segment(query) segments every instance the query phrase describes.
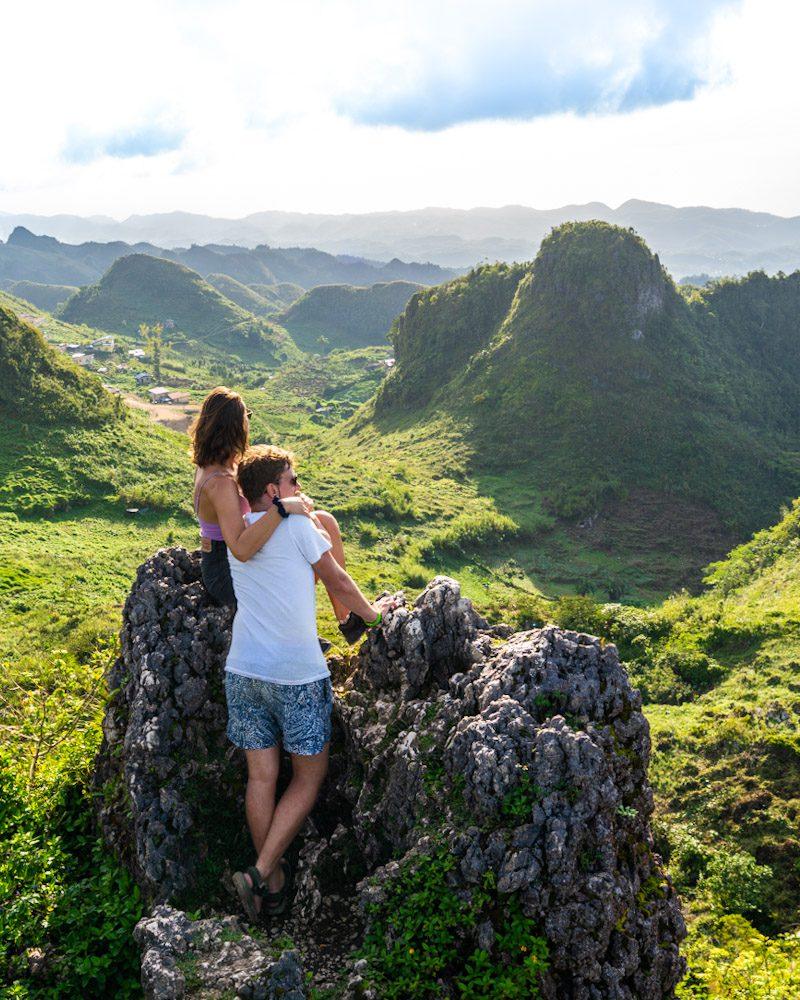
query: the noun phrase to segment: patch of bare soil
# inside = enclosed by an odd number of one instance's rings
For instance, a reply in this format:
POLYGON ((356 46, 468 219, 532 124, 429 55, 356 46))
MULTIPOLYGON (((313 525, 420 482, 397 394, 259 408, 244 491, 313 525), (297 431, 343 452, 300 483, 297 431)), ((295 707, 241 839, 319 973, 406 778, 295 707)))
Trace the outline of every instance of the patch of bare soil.
POLYGON ((153 404, 142 400, 131 394, 123 396, 126 403, 131 407, 145 411, 156 422, 173 430, 185 433, 200 408, 197 404, 182 405, 166 404, 153 404))

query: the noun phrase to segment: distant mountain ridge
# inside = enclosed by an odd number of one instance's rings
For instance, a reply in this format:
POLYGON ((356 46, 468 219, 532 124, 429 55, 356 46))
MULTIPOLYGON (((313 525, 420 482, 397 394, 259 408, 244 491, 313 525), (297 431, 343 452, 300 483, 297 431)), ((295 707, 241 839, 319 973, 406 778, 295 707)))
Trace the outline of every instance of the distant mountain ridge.
POLYGON ((222 274, 246 285, 292 283, 307 289, 320 284, 348 284, 364 286, 387 281, 406 280, 428 285, 437 284, 454 276, 456 272, 436 265, 402 261, 396 258, 387 262, 375 261, 353 256, 334 256, 316 249, 299 247, 275 249, 263 244, 252 248, 220 244, 194 245, 180 249, 167 249, 148 242, 127 243, 119 241, 107 243, 92 241, 75 245, 61 242, 50 236, 37 235, 22 226, 17 226, 0 246, 0 284, 23 280, 43 284, 83 286, 96 281, 121 257, 137 254, 174 261, 203 275, 222 274))
MULTIPOLYGON (((266 243, 278 247, 305 245, 330 253, 381 259, 397 257, 428 260, 445 267, 468 268, 484 260, 522 261, 534 258, 541 241, 553 227, 568 221, 584 221, 594 218, 637 230, 676 277, 703 272, 716 276, 746 273, 754 269, 790 271, 800 267, 800 216, 788 218, 736 208, 676 207, 631 198, 615 209, 598 201, 543 210, 517 205, 494 208, 453 209, 437 208, 342 215, 272 211, 254 213, 241 219, 224 219, 183 212, 133 216, 121 222, 105 217, 13 215, 0 213, 0 237, 19 225, 71 242, 124 240, 137 244, 143 241, 172 249, 190 243, 238 244, 246 248, 266 243)), ((431 284, 411 275, 396 274, 375 280, 405 278, 431 284)), ((340 277, 331 281, 367 284, 340 277)))

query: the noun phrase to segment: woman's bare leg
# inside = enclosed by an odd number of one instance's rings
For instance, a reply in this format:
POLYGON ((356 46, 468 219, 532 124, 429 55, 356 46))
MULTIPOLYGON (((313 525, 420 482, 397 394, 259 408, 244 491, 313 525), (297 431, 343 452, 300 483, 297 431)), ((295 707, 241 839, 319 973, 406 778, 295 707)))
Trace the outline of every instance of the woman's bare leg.
MULTIPOLYGON (((335 560, 342 568, 346 568, 344 548, 340 529, 336 518, 327 511, 315 511, 318 520, 329 536, 332 544, 332 554, 335 560)), ((349 610, 331 595, 328 590, 328 594, 335 615, 338 621, 343 621, 347 618, 349 610)))

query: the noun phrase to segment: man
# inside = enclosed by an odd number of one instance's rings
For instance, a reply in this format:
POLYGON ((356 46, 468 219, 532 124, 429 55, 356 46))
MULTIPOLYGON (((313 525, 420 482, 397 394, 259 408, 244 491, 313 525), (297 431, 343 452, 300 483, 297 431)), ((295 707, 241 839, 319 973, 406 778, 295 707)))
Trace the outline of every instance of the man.
MULTIPOLYGON (((229 715, 228 738, 245 751, 248 767, 246 817, 257 856, 256 865, 234 875, 234 883, 248 917, 255 921, 262 910, 271 916, 284 912, 288 903, 290 870, 282 857, 312 809, 327 771, 333 697, 329 671, 318 642, 316 624, 315 577, 321 579, 330 595, 371 627, 379 625, 388 602, 371 605, 331 553, 331 540, 312 516, 284 516, 269 542, 245 563, 228 553, 237 607, 226 667, 226 693, 229 715), (275 795, 280 762, 280 742, 292 758, 292 780, 276 806, 275 795)), ((282 500, 300 494, 291 452, 270 445, 251 448, 237 467, 238 484, 253 512, 246 516, 250 523, 275 505, 282 515, 282 500)))

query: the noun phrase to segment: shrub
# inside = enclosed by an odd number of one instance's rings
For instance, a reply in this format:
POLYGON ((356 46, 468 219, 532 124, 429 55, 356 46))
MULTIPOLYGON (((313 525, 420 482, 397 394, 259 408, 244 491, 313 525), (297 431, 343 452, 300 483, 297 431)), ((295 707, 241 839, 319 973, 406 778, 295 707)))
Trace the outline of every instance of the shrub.
POLYGON ((691 687, 694 692, 701 693, 709 689, 725 675, 725 669, 713 659, 705 654, 696 650, 671 650, 663 653, 659 656, 657 662, 673 673, 691 687))
POLYGON ((689 965, 687 977, 677 986, 676 1000, 790 1000, 800 995, 800 938, 795 934, 786 934, 770 939, 760 934, 740 915, 727 915, 721 917, 701 918, 691 927, 684 951, 689 965))
POLYGON ((65 997, 94 996, 136 997, 140 992, 136 950, 130 945, 133 927, 143 913, 138 889, 92 830, 90 801, 80 786, 66 785, 54 790, 46 805, 35 803, 7 760, 0 764, 0 831, 3 847, 0 856, 0 937, 3 955, 4 979, 17 996, 65 997), (28 970, 27 951, 39 947, 45 954, 44 970, 34 980, 28 970))
POLYGON ((681 704, 694 698, 694 693, 689 685, 678 677, 660 658, 655 661, 646 660, 627 663, 631 684, 639 690, 645 704, 681 704))
POLYGON ((474 513, 463 513, 458 515, 443 528, 434 532, 420 547, 422 555, 464 554, 466 550, 472 550, 492 542, 502 542, 518 534, 518 527, 512 519, 491 509, 484 509, 474 513))
POLYGON ((559 598, 552 613, 553 620, 563 628, 598 636, 603 630, 604 626, 604 618, 601 606, 595 603, 590 597, 583 595, 566 595, 559 598))
POLYGON ((384 903, 371 905, 372 922, 360 952, 369 965, 366 978, 375 985, 382 1000, 409 1000, 440 996, 439 978, 451 979, 460 996, 472 998, 539 998, 539 976, 547 967, 546 941, 536 934, 536 926, 525 916, 518 898, 496 894, 494 873, 486 872, 482 887, 474 887, 469 900, 461 901, 447 881, 457 862, 447 848, 441 845, 434 852, 406 862, 397 878, 389 886, 384 903), (499 918, 494 957, 470 946, 468 930, 491 912, 499 918))
POLYGON ((734 853, 719 853, 709 862, 702 886, 709 892, 714 908, 725 913, 745 914, 762 910, 773 874, 769 866, 759 865, 751 855, 745 852, 734 853))

